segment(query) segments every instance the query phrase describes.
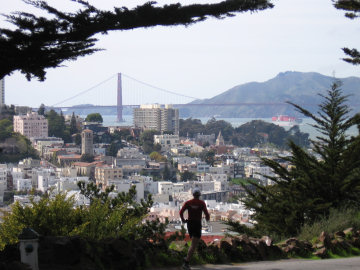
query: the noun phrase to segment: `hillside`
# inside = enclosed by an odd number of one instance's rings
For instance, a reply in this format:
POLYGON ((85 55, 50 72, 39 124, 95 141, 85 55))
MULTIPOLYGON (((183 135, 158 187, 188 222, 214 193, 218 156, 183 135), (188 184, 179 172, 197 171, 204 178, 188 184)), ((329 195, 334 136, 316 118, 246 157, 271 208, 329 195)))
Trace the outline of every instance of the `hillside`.
MULTIPOLYGON (((241 103, 269 103, 265 105, 208 106, 188 106, 180 108, 180 113, 181 117, 209 117, 215 114, 218 117, 269 117, 280 114, 299 116, 290 105, 271 105, 271 103, 281 103, 290 101, 300 105, 312 112, 316 112, 321 99, 318 94, 325 94, 334 80, 332 77, 313 72, 307 72, 307 73, 287 71, 288 72, 279 73, 276 77, 264 82, 252 82, 236 86, 210 99, 198 100, 190 104, 218 104, 241 103)), ((356 77, 349 77, 347 78, 340 78, 343 84, 342 89, 346 95, 351 95, 351 102, 353 108, 359 107, 355 105, 360 104, 360 78, 356 77)))

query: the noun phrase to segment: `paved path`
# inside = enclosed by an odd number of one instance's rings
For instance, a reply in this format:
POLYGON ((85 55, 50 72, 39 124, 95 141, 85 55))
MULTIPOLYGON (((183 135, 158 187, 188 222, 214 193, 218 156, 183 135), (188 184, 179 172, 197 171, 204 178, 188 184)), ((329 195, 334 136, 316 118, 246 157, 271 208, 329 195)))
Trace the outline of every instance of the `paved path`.
MULTIPOLYGON (((214 265, 192 266, 191 269, 194 270, 360 270, 360 257, 351 257, 353 258, 336 259, 314 260, 299 260, 295 259, 274 261, 256 262, 236 264, 226 265, 214 265)), ((178 267, 176 268, 165 268, 171 270, 177 270, 182 268, 178 267)))

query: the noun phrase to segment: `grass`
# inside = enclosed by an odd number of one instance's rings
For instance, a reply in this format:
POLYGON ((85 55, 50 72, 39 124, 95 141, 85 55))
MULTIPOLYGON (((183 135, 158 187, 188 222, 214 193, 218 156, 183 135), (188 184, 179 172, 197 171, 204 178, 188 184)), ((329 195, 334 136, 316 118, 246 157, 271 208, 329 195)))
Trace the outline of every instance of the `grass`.
POLYGON ((348 209, 332 209, 328 218, 324 217, 320 219, 312 224, 305 224, 302 228, 298 237, 301 240, 306 240, 314 243, 314 239, 315 239, 324 231, 330 234, 352 227, 353 228, 360 228, 360 211, 356 209, 346 208, 348 209))

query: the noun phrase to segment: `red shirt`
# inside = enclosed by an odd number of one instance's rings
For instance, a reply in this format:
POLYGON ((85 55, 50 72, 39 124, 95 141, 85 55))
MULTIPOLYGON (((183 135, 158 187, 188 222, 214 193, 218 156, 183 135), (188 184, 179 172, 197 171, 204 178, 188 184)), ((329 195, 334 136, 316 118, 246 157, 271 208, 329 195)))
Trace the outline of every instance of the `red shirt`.
POLYGON ((195 198, 194 199, 187 201, 183 206, 180 211, 180 216, 183 221, 184 219, 183 215, 186 209, 187 211, 188 209, 188 220, 196 220, 200 221, 202 217, 202 212, 204 212, 207 222, 210 218, 205 202, 199 199, 195 198))

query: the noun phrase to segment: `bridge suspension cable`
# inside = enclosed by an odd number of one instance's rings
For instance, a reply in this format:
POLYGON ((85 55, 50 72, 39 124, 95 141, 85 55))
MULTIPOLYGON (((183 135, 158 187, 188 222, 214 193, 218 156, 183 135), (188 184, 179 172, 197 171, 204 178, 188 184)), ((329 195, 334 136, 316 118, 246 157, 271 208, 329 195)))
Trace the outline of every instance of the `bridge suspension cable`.
POLYGON ((166 93, 171 94, 178 96, 179 96, 196 100, 197 99, 201 99, 199 98, 190 96, 181 94, 168 90, 161 88, 158 87, 142 81, 132 77, 123 73, 121 73, 122 75, 123 76, 135 81, 139 83, 147 86, 158 90, 166 93))
POLYGON ((56 103, 50 107, 54 107, 61 104, 73 99, 84 94, 93 90, 103 84, 109 81, 114 78, 118 74, 113 74, 112 76, 93 86, 77 94, 66 99, 56 103))

